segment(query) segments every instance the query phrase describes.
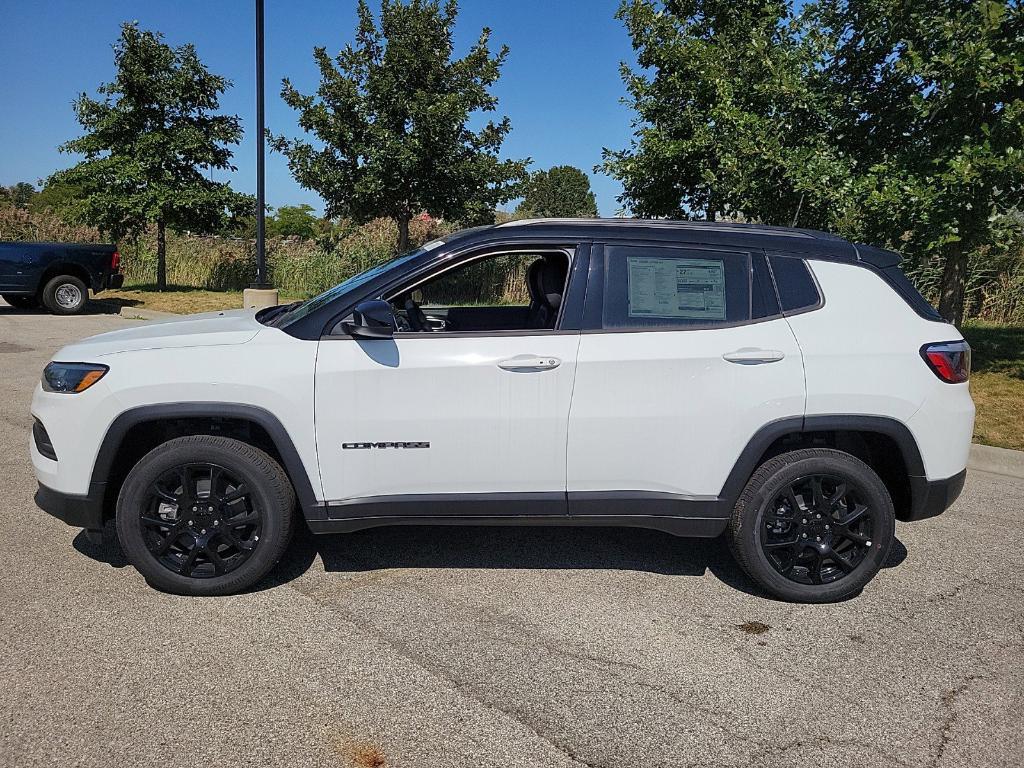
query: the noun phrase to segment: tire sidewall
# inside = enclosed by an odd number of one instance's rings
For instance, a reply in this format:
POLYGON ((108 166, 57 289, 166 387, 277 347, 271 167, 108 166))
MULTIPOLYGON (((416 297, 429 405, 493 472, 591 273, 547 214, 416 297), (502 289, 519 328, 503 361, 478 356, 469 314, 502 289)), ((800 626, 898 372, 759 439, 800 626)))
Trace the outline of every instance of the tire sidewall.
POLYGON ((785 599, 806 602, 828 602, 843 599, 859 592, 878 572, 887 558, 895 537, 895 516, 889 493, 876 473, 856 458, 836 451, 833 456, 805 458, 787 464, 771 474, 748 498, 740 518, 740 535, 736 537, 735 546, 742 548, 746 563, 756 568, 758 573, 750 574, 771 592, 785 599), (805 585, 790 580, 778 573, 769 561, 761 546, 763 516, 767 507, 788 484, 802 477, 816 474, 834 475, 851 481, 865 494, 875 513, 871 550, 854 573, 824 585, 805 585))
POLYGON ((46 285, 43 292, 43 303, 50 312, 60 315, 72 315, 81 312, 88 300, 88 289, 80 279, 72 275, 60 275, 51 279, 46 285), (56 299, 57 290, 64 285, 72 285, 80 292, 81 300, 73 307, 64 307, 59 304, 56 299))
POLYGON ((291 529, 290 523, 291 509, 282 509, 278 493, 267 476, 238 454, 223 445, 190 441, 173 440, 158 447, 145 456, 129 473, 121 489, 116 506, 116 525, 119 541, 130 561, 152 586, 172 593, 194 595, 223 595, 243 589, 261 579, 277 562, 287 545, 291 529), (227 574, 210 578, 191 578, 174 573, 159 562, 146 545, 140 518, 148 487, 157 477, 178 466, 190 463, 212 463, 228 469, 250 488, 253 500, 262 513, 260 539, 254 551, 246 561, 227 574))

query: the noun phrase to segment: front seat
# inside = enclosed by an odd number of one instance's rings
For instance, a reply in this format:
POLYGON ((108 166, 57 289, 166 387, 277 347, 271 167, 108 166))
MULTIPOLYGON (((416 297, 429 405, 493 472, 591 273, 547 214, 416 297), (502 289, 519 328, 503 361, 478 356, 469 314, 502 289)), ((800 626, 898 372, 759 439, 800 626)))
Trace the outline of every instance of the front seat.
POLYGON ((527 270, 527 284, 531 299, 529 309, 529 327, 539 329, 553 329, 561 302, 569 266, 564 259, 556 256, 545 256, 534 261, 527 270))

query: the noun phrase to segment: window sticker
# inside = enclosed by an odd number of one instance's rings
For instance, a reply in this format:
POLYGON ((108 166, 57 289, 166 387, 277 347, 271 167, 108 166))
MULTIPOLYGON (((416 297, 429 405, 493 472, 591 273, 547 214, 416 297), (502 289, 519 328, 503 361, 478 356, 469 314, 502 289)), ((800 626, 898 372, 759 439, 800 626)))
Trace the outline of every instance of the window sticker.
POLYGON ((644 257, 627 257, 629 317, 685 318, 689 319, 722 320, 726 319, 725 276, 724 261, 717 259, 699 259, 644 257))

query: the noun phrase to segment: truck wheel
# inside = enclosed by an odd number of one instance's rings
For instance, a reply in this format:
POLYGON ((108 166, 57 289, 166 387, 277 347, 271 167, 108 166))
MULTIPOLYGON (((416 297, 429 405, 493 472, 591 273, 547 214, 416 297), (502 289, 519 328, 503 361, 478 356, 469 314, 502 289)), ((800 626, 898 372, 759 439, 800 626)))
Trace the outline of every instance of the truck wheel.
POLYGON ((20 294, 15 295, 3 294, 2 297, 5 302, 15 308, 20 309, 33 309, 38 307, 38 302, 35 296, 20 294))
POLYGON ((60 315, 69 315, 78 313, 84 308, 88 298, 88 290, 83 282, 77 277, 70 275, 58 275, 47 282, 42 293, 42 300, 44 305, 50 312, 60 315))
POLYGON ((177 594, 199 596, 232 594, 255 584, 273 568, 287 548, 293 528, 294 493, 287 475, 269 455, 251 445, 226 437, 199 435, 173 439, 152 450, 128 473, 116 505, 116 524, 119 540, 129 560, 153 587, 177 594))
POLYGON ((770 459, 755 471, 734 508, 728 533, 730 547, 740 566, 759 586, 780 599, 797 602, 820 603, 840 601, 857 593, 879 572, 894 539, 895 517, 890 494, 876 473, 857 458, 834 449, 809 449, 790 452, 770 459))

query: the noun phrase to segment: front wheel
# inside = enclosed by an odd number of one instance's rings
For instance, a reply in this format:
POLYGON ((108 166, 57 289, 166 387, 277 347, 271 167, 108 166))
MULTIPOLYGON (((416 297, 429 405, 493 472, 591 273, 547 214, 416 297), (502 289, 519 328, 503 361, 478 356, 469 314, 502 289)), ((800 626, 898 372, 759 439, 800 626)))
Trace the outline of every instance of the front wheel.
POLYGON ((116 519, 118 538, 129 560, 151 585, 171 593, 200 596, 232 594, 253 585, 267 574, 283 555, 291 536, 295 498, 291 484, 281 467, 266 453, 246 443, 224 437, 201 435, 173 439, 152 450, 128 473, 117 502, 116 519))
POLYGON ((878 573, 887 556, 895 536, 895 514, 889 493, 877 474, 868 466, 850 454, 828 449, 807 449, 783 454, 767 461, 755 471, 735 506, 728 533, 730 547, 743 570, 766 591, 784 600, 814 603, 835 602, 856 594, 878 573))

